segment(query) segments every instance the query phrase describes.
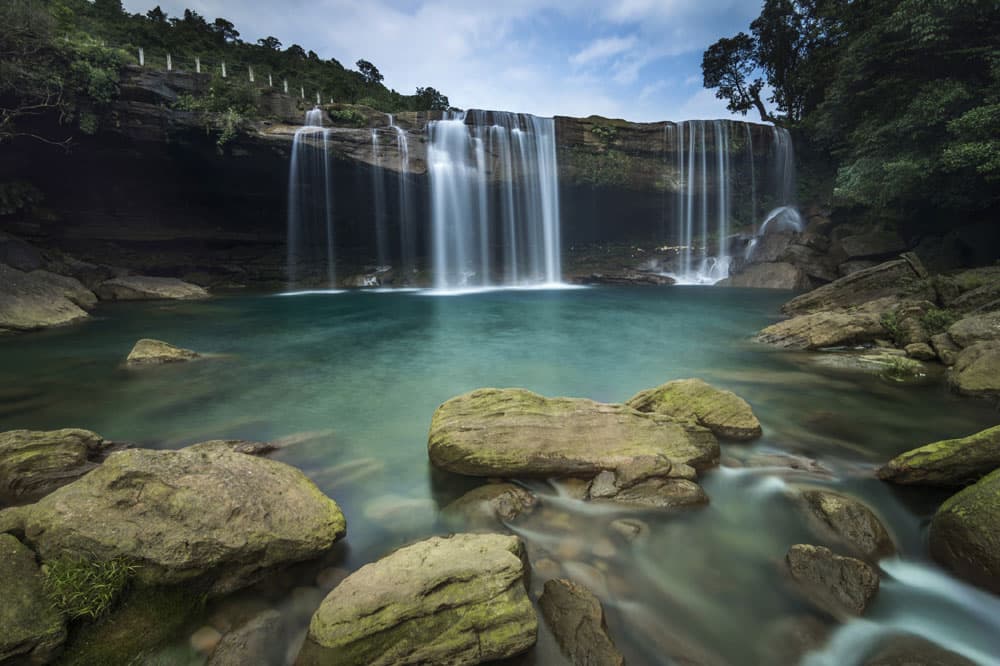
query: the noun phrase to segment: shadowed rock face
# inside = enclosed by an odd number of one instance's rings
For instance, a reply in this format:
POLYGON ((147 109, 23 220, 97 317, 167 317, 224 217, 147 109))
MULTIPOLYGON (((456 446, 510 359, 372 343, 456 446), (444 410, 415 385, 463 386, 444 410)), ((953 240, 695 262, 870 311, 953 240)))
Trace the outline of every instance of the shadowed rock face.
POLYGON ((624 666, 624 660, 608 634, 603 608, 595 595, 584 587, 566 579, 554 579, 546 582, 538 604, 547 624, 559 643, 561 649, 574 665, 585 666, 624 666))
POLYGON ((934 442, 899 455, 878 470, 878 478, 895 483, 912 485, 961 486, 973 483, 994 470, 1000 468, 1000 425, 966 437, 934 442))
POLYGON ((784 314, 797 315, 851 307, 889 296, 896 298, 906 297, 912 300, 935 300, 935 295, 932 287, 923 279, 926 275, 922 267, 915 268, 914 263, 920 261, 912 257, 907 259, 900 258, 859 271, 793 299, 781 307, 784 314))
POLYGON ((428 447, 431 462, 441 469, 465 475, 515 477, 522 476, 593 476, 604 470, 613 470, 639 457, 664 457, 671 463, 681 463, 702 470, 718 463, 719 445, 710 431, 692 423, 680 422, 666 416, 642 413, 621 404, 605 404, 578 398, 548 398, 523 389, 479 389, 450 400, 439 407, 432 419, 428 447))
POLYGON ((21 658, 25 660, 12 663, 49 663, 56 654, 67 636, 63 619, 49 602, 43 587, 44 577, 36 562, 34 553, 9 534, 0 534, 0 579, 2 583, 3 601, 0 605, 0 662, 10 663, 5 660, 21 658))
POLYGON ((932 520, 930 534, 930 549, 933 558, 960 577, 995 593, 1000 593, 1000 469, 945 501, 932 520))
POLYGON ((845 619, 863 614, 879 591, 879 580, 877 571, 867 563, 853 558, 837 555, 827 548, 810 545, 800 544, 791 547, 786 556, 787 569, 801 594, 818 608, 837 618, 845 619))
POLYGON ((98 560, 121 558, 137 563, 137 579, 146 586, 189 582, 220 594, 248 585, 272 567, 317 557, 346 533, 345 520, 336 503, 324 495, 301 471, 284 464, 214 446, 165 451, 134 449, 114 453, 89 474, 49 494, 37 503, 0 512, 0 529, 20 532, 45 562, 65 554, 87 553, 98 560))
POLYGON ((812 519, 812 528, 821 536, 842 543, 867 560, 876 561, 895 552, 895 547, 891 537, 882 523, 870 509, 858 500, 841 494, 819 489, 812 489, 801 492, 803 507, 812 519))
POLYGON ((124 276, 105 281, 97 286, 97 294, 103 300, 158 300, 162 299, 179 300, 186 300, 207 298, 209 294, 204 288, 175 278, 152 277, 142 276, 124 276))
POLYGON ((60 487, 70 483, 95 468, 113 444, 92 431, 78 429, 63 429, 52 431, 17 430, 0 433, 0 503, 17 504, 35 501, 60 487))
POLYGON ((958 355, 948 378, 949 384, 960 394, 984 398, 1000 398, 1000 341, 976 343, 962 350, 958 355))
POLYGON ((328 595, 312 618, 306 642, 296 663, 300 665, 337 664, 347 666, 377 664, 476 664, 510 657, 525 651, 537 641, 537 618, 526 591, 523 544, 517 537, 494 534, 460 534, 445 538, 436 537, 405 547, 351 574, 328 595))

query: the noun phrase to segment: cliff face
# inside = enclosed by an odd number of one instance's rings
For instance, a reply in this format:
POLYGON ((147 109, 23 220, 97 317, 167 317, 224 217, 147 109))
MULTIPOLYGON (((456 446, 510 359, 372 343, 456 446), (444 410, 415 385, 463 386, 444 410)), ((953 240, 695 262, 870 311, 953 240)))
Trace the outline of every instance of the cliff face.
MULTIPOLYGON (((69 154, 33 143, 13 144, 10 158, 0 163, 0 182, 26 179, 45 194, 44 209, 28 218, 0 217, 0 225, 8 231, 76 253, 84 259, 121 265, 148 273, 183 276, 203 283, 280 284, 284 276, 288 166, 292 139, 311 103, 296 97, 267 92, 260 97, 261 120, 242 122, 234 139, 218 146, 225 119, 172 108, 180 95, 203 95, 209 84, 208 76, 177 72, 154 72, 133 67, 125 70, 120 97, 112 112, 113 123, 96 136, 82 138, 69 154)), ((595 243, 620 244, 661 240, 678 182, 674 144, 667 140, 672 123, 639 124, 596 117, 582 118, 557 117, 555 121, 561 194, 564 249, 595 243)), ((387 201, 395 200, 400 175, 407 180, 417 221, 419 246, 427 247, 427 122, 441 118, 442 113, 400 113, 393 122, 407 131, 408 159, 403 161, 387 115, 367 108, 325 105, 328 148, 330 152, 339 254, 348 262, 345 273, 374 262, 373 165, 377 163, 390 175, 383 179, 387 201), (377 150, 373 150, 372 129, 376 130, 377 150), (337 126, 337 117, 351 119, 337 126)), ((749 124, 750 154, 765 158, 769 127, 749 124)), ((397 213, 387 210, 391 229, 397 213)))

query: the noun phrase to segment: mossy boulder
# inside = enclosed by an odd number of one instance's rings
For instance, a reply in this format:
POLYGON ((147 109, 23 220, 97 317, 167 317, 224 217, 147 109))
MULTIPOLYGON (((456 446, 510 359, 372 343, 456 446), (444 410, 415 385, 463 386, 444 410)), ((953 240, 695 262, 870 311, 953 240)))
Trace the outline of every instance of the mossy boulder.
POLYGON ((35 501, 56 489, 77 479, 96 467, 113 444, 94 432, 81 429, 62 429, 51 431, 14 430, 0 433, 0 504, 21 504, 35 501))
POLYGON ((762 434, 761 424, 746 401, 730 391, 719 389, 700 379, 692 378, 672 381, 655 388, 642 391, 624 403, 640 412, 661 414, 680 419, 691 420, 708 429, 721 438, 745 441, 759 438, 762 434))
POLYGON ((28 272, 20 271, 0 263, 0 332, 11 331, 27 331, 75 323, 86 319, 88 315, 85 309, 93 305, 94 295, 76 280, 39 270, 28 272))
POLYGON ((912 485, 963 486, 974 482, 1000 467, 1000 426, 996 426, 966 437, 939 441, 900 454, 878 470, 877 474, 880 479, 894 483, 912 485))
POLYGON ((33 504, 0 512, 0 529, 17 530, 45 561, 84 552, 97 561, 122 558, 137 565, 136 580, 145 586, 189 583, 215 595, 248 586, 274 567, 319 556, 345 533, 345 520, 337 504, 325 495, 300 471, 285 464, 217 447, 161 451, 134 449, 112 453, 100 467, 33 504))
POLYGON ((873 566, 859 559, 837 555, 828 548, 805 544, 791 546, 786 556, 786 567, 792 579, 803 596, 819 609, 839 619, 845 620, 863 614, 875 597, 879 588, 878 572, 873 566))
POLYGON ((930 551, 934 559, 960 577, 995 593, 1000 593, 1000 470, 997 470, 953 496, 943 503, 932 520, 930 532, 930 551))
POLYGON ((153 339, 140 339, 133 347, 126 359, 126 365, 131 367, 146 366, 189 361, 199 358, 200 354, 193 351, 175 346, 165 342, 153 339))
POLYGON ((575 666, 624 666, 624 658, 615 646, 609 635, 602 605, 596 596, 588 589, 568 579, 554 579, 546 582, 538 604, 546 623, 558 642, 562 652, 575 666))
POLYGON ((896 300, 935 300, 936 295, 930 281, 925 279, 926 271, 914 255, 908 254, 903 257, 855 272, 793 299, 781 307, 784 314, 795 315, 850 308, 884 298, 896 300))
POLYGON ((117 277, 103 282, 96 286, 96 294, 102 300, 118 301, 125 300, 186 300, 207 298, 209 294, 204 288, 175 278, 140 276, 139 275, 117 277))
POLYGON ((470 491, 444 508, 441 515, 448 524, 461 527, 466 531, 498 531, 504 522, 515 520, 519 516, 532 510, 537 505, 537 498, 523 487, 510 483, 491 483, 470 491))
POLYGON ((494 534, 460 534, 445 538, 436 537, 408 546, 365 566, 346 578, 326 597, 311 620, 306 641, 296 663, 301 666, 327 664, 366 666, 370 664, 476 664, 510 657, 526 651, 537 641, 537 618, 526 591, 523 543, 516 537, 494 534))
POLYGON ((992 312, 965 317, 951 325, 948 329, 948 334, 957 345, 964 348, 980 342, 996 341, 1000 340, 1000 311, 992 312))
POLYGON ((872 510, 859 500, 841 494, 819 489, 807 489, 802 491, 800 496, 803 509, 809 518, 810 526, 818 536, 845 546, 866 560, 876 561, 895 552, 895 546, 891 537, 882 523, 872 510))
POLYGON ((44 579, 33 552, 12 535, 0 533, 0 621, 0 663, 48 663, 58 652, 67 636, 64 619, 49 602, 44 590, 44 579))
POLYGON ((875 311, 824 311, 799 315, 776 323, 761 330, 756 337, 756 341, 787 349, 798 350, 815 350, 871 342, 886 335, 880 315, 875 311))
POLYGON ((962 350, 957 357, 955 363, 948 376, 949 383, 954 390, 963 395, 992 399, 1000 397, 1000 341, 976 343, 962 350))
POLYGON ((447 401, 435 411, 429 433, 428 450, 431 463, 444 470, 472 476, 533 477, 571 476, 591 477, 605 470, 613 470, 641 456, 666 457, 670 462, 685 464, 700 470, 716 465, 719 458, 719 445, 711 431, 696 424, 655 413, 643 413, 621 404, 606 404, 580 398, 548 398, 524 389, 479 389, 447 401))

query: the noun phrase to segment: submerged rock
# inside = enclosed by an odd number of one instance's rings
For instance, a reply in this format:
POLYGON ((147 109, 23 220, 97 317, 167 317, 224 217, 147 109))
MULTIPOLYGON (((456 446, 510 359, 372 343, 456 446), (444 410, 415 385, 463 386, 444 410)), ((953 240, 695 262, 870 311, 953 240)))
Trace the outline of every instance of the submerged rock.
POLYGON ((330 592, 312 618, 307 638, 296 663, 300 665, 329 664, 366 666, 370 664, 476 664, 515 656, 531 647, 536 641, 537 619, 525 587, 524 546, 516 536, 460 534, 445 538, 435 537, 401 549, 356 571, 330 592))
POLYGON ((863 666, 975 666, 975 662, 971 661, 932 642, 920 637, 912 635, 900 635, 888 639, 864 660, 863 666))
POLYGON ((36 561, 34 553, 9 534, 0 534, 0 629, 0 664, 20 658, 26 663, 40 664, 50 662, 58 652, 67 636, 63 618, 50 602, 44 590, 44 577, 36 561))
POLYGON ((645 286, 667 286, 672 285, 676 282, 672 277, 655 272, 643 271, 624 271, 611 273, 593 273, 589 275, 576 278, 576 283, 591 285, 645 286))
POLYGON ((139 366, 158 365, 170 363, 189 361, 200 357, 201 355, 191 350, 182 348, 157 340, 144 338, 136 342, 126 359, 126 365, 134 367, 139 366))
POLYGON ((155 300, 160 299, 185 300, 206 298, 210 295, 204 288, 175 278, 140 276, 133 275, 114 278, 100 283, 96 288, 97 296, 103 300, 155 300))
POLYGON ((934 442, 899 455, 878 470, 877 474, 880 479, 894 483, 945 486, 963 486, 976 481, 1000 467, 1000 425, 966 437, 934 442))
POLYGON ((70 483, 95 468, 113 445, 96 433, 81 429, 63 429, 51 431, 14 430, 0 433, 0 503, 16 504, 36 501, 58 488, 70 483))
POLYGON ((876 561, 895 552, 895 546, 887 530, 875 514, 861 502, 853 498, 825 490, 813 489, 801 492, 801 499, 804 507, 811 519, 811 526, 818 536, 842 543, 866 559, 876 561))
POLYGON ((224 634, 208 660, 208 666, 241 666, 252 663, 262 666, 276 666, 284 663, 284 646, 281 634, 284 629, 281 614, 275 610, 267 610, 260 613, 241 626, 224 634))
POLYGON ((825 644, 831 631, 830 627, 816 616, 810 615, 799 615, 782 618, 771 623, 765 628, 757 645, 758 664, 765 664, 769 666, 798 666, 806 653, 820 648, 825 644))
POLYGON ((730 391, 719 389, 700 379, 693 378, 672 381, 655 388, 642 391, 624 403, 640 412, 663 414, 674 418, 692 420, 712 431, 718 437, 737 440, 750 440, 762 436, 761 424, 746 401, 730 391))
POLYGON ((877 594, 879 587, 878 574, 874 567, 861 560, 835 554, 829 548, 803 544, 791 546, 786 556, 787 569, 802 594, 819 609, 837 618, 844 619, 863 614, 877 594))
POLYGON ((441 517, 448 523, 462 526, 466 529, 495 531, 505 522, 512 521, 522 514, 530 511, 537 505, 537 498, 528 491, 520 486, 510 483, 497 483, 485 485, 470 491, 444 508, 441 517))
POLYGON ((962 350, 958 355, 948 377, 949 383, 954 390, 963 395, 985 398, 1000 398, 1000 341, 976 343, 962 350))
POLYGON ((112 453, 99 468, 33 504, 0 512, 0 530, 18 530, 46 562, 66 554, 86 553, 97 561, 119 558, 139 563, 135 576, 144 586, 187 582, 203 586, 211 594, 221 594, 251 584, 272 567, 313 558, 328 550, 345 532, 345 520, 336 503, 324 495, 301 471, 282 463, 218 448, 166 451, 134 449, 112 453))
POLYGON ((576 666, 624 666, 624 659, 609 636, 603 609, 597 597, 584 587, 566 579, 554 579, 546 582, 538 604, 546 623, 556 639, 564 655, 576 666))
POLYGON ((1000 470, 996 470, 973 485, 961 491, 944 502, 933 518, 930 531, 930 550, 933 558, 960 577, 995 593, 1000 593, 1000 470))
POLYGON ((76 280, 39 270, 28 273, 0 264, 0 331, 27 331, 76 323, 89 317, 85 309, 94 305, 94 295, 76 280))
POLYGON ((516 477, 521 476, 593 476, 605 470, 613 470, 641 456, 665 457, 672 463, 682 463, 701 470, 716 465, 719 457, 719 445, 710 431, 694 424, 653 413, 642 413, 621 404, 606 404, 580 398, 548 398, 524 389, 479 389, 447 401, 436 410, 430 428, 428 450, 432 464, 447 471, 474 476, 516 477))

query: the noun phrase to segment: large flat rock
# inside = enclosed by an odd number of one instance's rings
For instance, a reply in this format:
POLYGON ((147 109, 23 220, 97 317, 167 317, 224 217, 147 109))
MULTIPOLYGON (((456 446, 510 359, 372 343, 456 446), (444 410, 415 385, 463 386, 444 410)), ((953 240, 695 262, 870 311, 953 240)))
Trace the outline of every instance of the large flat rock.
POLYGON ((963 486, 974 482, 1000 467, 1000 426, 996 426, 965 437, 934 442, 900 454, 878 470, 878 478, 900 484, 944 486, 963 486))
POLYGON ((26 331, 70 324, 85 320, 88 315, 84 308, 93 305, 94 295, 76 280, 39 270, 28 273, 0 264, 0 331, 26 331))
POLYGON ((321 492, 302 472, 286 464, 236 452, 221 446, 195 447, 174 451, 133 449, 113 453, 96 469, 33 504, 0 511, 0 531, 17 530, 46 562, 67 554, 85 553, 97 560, 123 558, 136 564, 139 583, 150 585, 189 583, 210 593, 224 593, 252 583, 272 567, 313 558, 327 551, 346 531, 345 519, 336 503, 321 492))
POLYGON ((460 534, 445 538, 436 537, 405 547, 354 572, 329 593, 312 618, 306 641, 296 663, 301 666, 335 664, 339 666, 359 666, 401 664, 476 664, 511 657, 527 650, 537 641, 537 618, 526 591, 523 543, 517 537, 494 534, 460 534))
POLYGON ((614 470, 641 457, 665 457, 672 463, 684 464, 702 470, 718 463, 719 444, 707 428, 654 413, 643 413, 621 404, 606 404, 580 398, 548 398, 524 389, 479 389, 447 401, 436 410, 430 428, 428 450, 431 462, 441 469, 470 476, 533 477, 574 476, 591 477, 605 470, 614 470))
POLYGON ((824 311, 795 316, 767 327, 760 331, 756 337, 756 341, 787 349, 800 350, 817 350, 869 342, 887 335, 878 313, 867 311, 824 311))
POLYGON ((140 276, 123 276, 104 281, 96 287, 96 292, 99 298, 112 301, 125 300, 155 300, 162 299, 185 300, 208 298, 209 294, 204 288, 175 278, 140 276))
POLYGON ((922 277, 923 270, 915 256, 908 254, 906 258, 895 259, 866 269, 860 270, 791 300, 782 307, 783 312, 790 315, 804 314, 831 310, 844 309, 885 297, 902 298, 910 300, 935 300, 936 296, 930 282, 922 277))

